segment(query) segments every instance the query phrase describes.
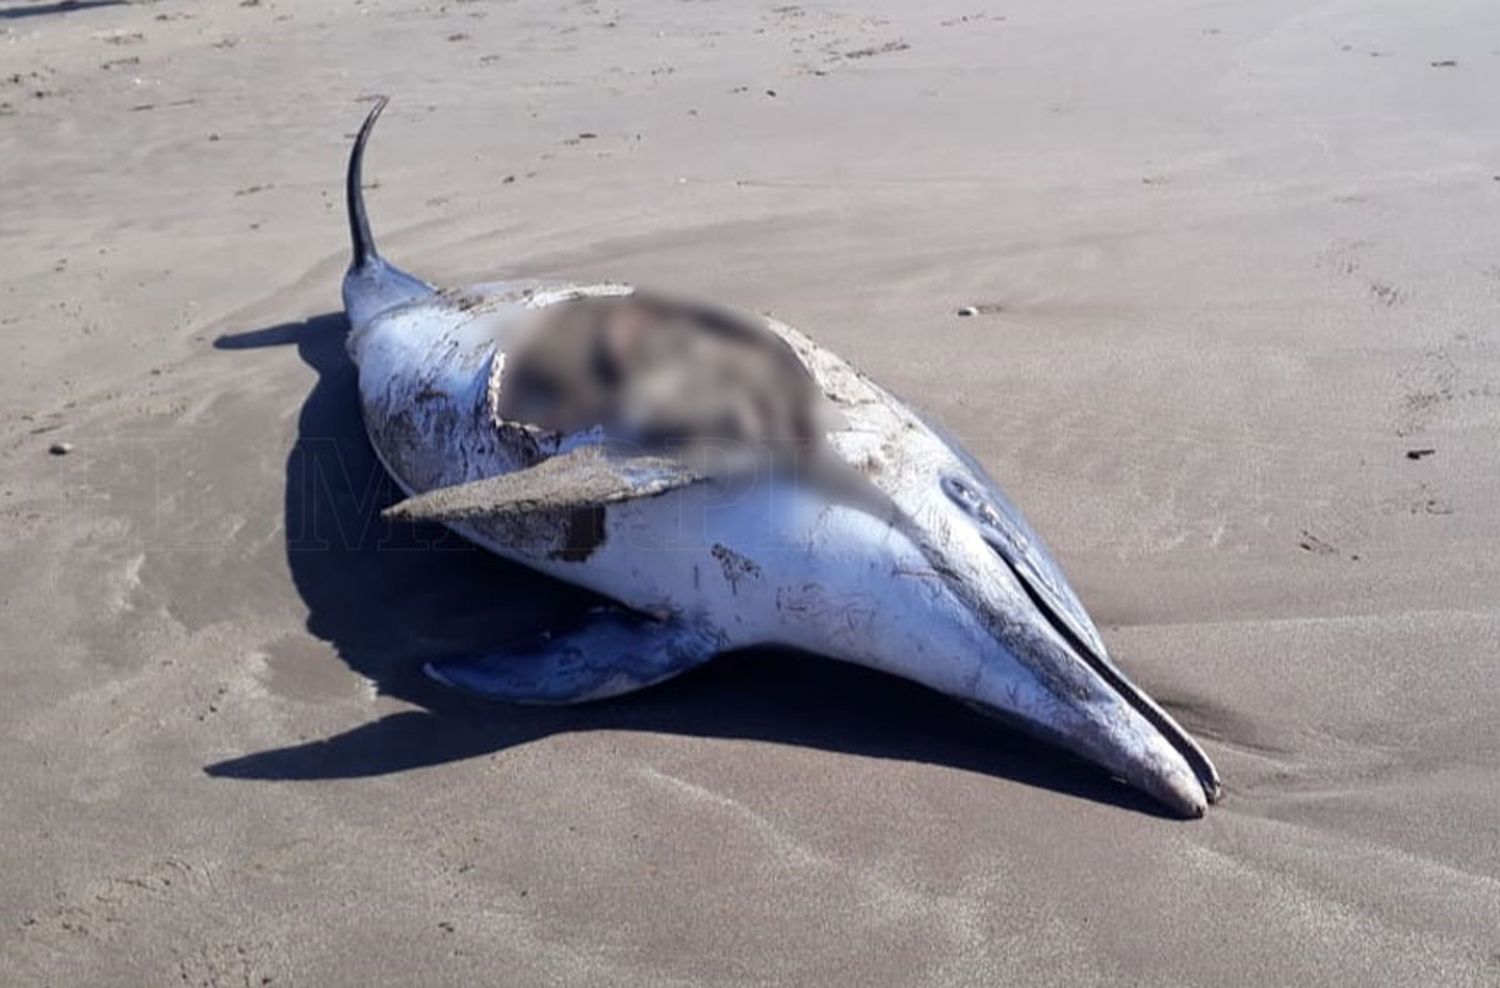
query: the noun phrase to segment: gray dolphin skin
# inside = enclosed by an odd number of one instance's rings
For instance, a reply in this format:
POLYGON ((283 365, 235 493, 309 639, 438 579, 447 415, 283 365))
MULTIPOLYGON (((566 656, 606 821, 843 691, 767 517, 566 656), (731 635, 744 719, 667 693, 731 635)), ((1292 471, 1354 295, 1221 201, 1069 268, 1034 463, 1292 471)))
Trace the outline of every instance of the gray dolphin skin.
POLYGON ((509 703, 579 703, 649 687, 735 648, 791 647, 902 676, 957 699, 1085 758, 1184 817, 1198 817, 1222 792, 1217 772, 1197 743, 1111 661, 1096 626, 1039 538, 978 462, 949 436, 835 355, 780 321, 618 284, 503 281, 442 290, 387 263, 375 249, 361 190, 361 160, 383 96, 360 129, 349 160, 346 191, 354 258, 342 285, 364 422, 375 451, 406 497, 385 512, 389 518, 440 523, 495 554, 595 592, 614 602, 569 627, 472 656, 431 658, 427 673, 450 687, 509 703))

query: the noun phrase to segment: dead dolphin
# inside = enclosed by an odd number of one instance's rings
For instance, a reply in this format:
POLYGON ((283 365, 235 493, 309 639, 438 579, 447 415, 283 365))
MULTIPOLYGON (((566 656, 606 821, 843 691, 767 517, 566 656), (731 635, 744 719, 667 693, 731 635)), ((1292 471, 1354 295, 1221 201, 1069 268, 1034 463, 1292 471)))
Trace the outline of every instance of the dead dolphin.
POLYGON ((386 512, 392 518, 437 521, 498 555, 602 594, 620 606, 590 614, 580 625, 473 657, 431 662, 428 672, 444 684, 514 703, 572 703, 617 695, 660 682, 736 647, 780 644, 914 679, 1078 753, 1185 816, 1199 816, 1221 791, 1217 772, 1193 739, 1110 661, 1098 631, 1040 540, 973 457, 881 387, 791 327, 770 319, 650 294, 626 285, 504 282, 443 291, 390 265, 375 251, 361 195, 361 160, 383 97, 360 128, 348 165, 347 198, 354 259, 342 285, 364 419, 374 449, 407 498, 386 512))

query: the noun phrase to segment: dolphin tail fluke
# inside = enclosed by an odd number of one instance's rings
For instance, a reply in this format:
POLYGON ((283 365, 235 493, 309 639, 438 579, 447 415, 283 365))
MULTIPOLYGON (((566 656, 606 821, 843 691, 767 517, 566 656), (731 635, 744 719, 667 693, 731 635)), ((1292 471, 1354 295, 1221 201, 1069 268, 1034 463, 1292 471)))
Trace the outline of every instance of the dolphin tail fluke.
POLYGON ((431 285, 387 263, 378 253, 370 228, 363 195, 362 166, 366 143, 375 123, 389 101, 388 96, 378 96, 357 134, 348 162, 346 176, 346 202, 352 245, 352 262, 344 280, 343 291, 345 307, 352 323, 359 325, 374 315, 400 304, 425 297, 435 291, 431 285))
POLYGON ((357 134, 348 162, 346 176, 346 202, 353 249, 351 269, 357 269, 379 258, 370 229, 362 189, 362 165, 366 143, 373 127, 389 101, 389 97, 380 94, 377 98, 357 134))
POLYGON ((521 704, 544 705, 568 704, 603 699, 651 686, 709 661, 722 648, 717 636, 702 628, 679 620, 658 621, 633 611, 608 607, 588 614, 581 624, 569 630, 540 635, 493 653, 472 657, 434 661, 424 667, 429 676, 444 685, 489 699, 521 704))

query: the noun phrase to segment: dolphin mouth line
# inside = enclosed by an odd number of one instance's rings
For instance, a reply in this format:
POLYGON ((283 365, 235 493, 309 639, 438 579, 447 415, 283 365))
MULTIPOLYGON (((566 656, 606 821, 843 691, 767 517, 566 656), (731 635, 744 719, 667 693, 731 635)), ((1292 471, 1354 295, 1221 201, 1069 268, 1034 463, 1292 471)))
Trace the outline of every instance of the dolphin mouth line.
POLYGON ((1098 654, 1087 642, 1083 641, 1021 573, 1016 573, 1019 582, 1032 603, 1045 617, 1050 625, 1084 664, 1099 676, 1130 707, 1157 730, 1167 742, 1189 765, 1209 804, 1217 802, 1222 794, 1222 786, 1215 768, 1201 749, 1174 720, 1141 690, 1132 683, 1110 662, 1098 654))

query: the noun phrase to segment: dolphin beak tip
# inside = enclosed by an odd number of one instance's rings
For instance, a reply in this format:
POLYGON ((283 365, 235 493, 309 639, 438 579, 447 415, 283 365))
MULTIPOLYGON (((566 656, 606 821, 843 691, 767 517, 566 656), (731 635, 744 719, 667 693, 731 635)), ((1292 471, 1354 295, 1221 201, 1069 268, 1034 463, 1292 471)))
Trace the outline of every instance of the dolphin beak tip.
POLYGON ((1131 766, 1135 770, 1125 779, 1156 799, 1159 803, 1184 819, 1200 819, 1206 814, 1208 806, 1220 799, 1221 789, 1216 773, 1199 774, 1180 752, 1172 749, 1163 735, 1158 734, 1151 737, 1148 749, 1154 757, 1149 757, 1131 766))
POLYGON ((1200 819, 1205 816, 1209 801, 1206 798, 1195 802, 1191 806, 1187 807, 1185 815, 1187 819, 1200 819))
POLYGON ((1195 778, 1186 784, 1173 786, 1168 792, 1157 794, 1167 806, 1179 813, 1185 819, 1201 819, 1206 813, 1207 807, 1214 799, 1195 778))

